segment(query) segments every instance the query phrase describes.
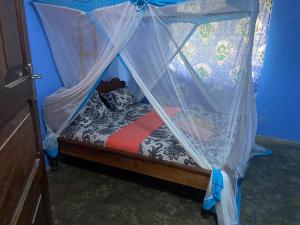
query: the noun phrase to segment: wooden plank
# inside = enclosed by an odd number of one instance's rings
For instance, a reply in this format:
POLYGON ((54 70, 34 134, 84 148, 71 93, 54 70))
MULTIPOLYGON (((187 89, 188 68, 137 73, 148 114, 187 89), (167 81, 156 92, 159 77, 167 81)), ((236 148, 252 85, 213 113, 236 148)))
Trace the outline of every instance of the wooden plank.
POLYGON ((24 189, 23 194, 20 199, 19 203, 16 209, 15 213, 11 222, 11 225, 24 225, 31 224, 31 222, 33 218, 34 207, 37 195, 38 196, 39 196, 40 180, 41 180, 42 168, 40 163, 40 159, 36 159, 34 167, 33 167, 30 175, 26 185, 24 189))
POLYGON ((1 186, 0 191, 0 210, 1 214, 0 219, 0 224, 8 224, 10 220, 11 220, 19 201, 24 191, 24 188, 28 180, 29 175, 30 175, 36 159, 36 151, 34 130, 32 122, 31 114, 29 112, 25 117, 13 131, 9 135, 6 140, 2 143, 0 147, 0 182, 1 186))
POLYGON ((106 148, 99 146, 68 140, 63 138, 59 138, 58 141, 60 153, 83 159, 123 169, 157 178, 196 188, 203 190, 206 190, 210 179, 211 172, 200 168, 196 168, 183 165, 166 161, 159 160, 144 156, 106 148))

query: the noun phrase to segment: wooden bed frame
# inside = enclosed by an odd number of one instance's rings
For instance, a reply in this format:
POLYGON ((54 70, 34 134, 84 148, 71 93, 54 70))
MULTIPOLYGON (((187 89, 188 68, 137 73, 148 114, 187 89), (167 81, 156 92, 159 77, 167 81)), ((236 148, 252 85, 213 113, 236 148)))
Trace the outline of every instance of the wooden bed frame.
MULTIPOLYGON (((58 139, 58 145, 59 151, 63 154, 86 160, 87 160, 123 169, 157 178, 164 180, 169 181, 199 189, 206 190, 210 179, 211 171, 162 160, 156 159, 141 155, 95 145, 67 139, 60 137, 58 139)), ((105 82, 101 82, 97 89, 99 93, 104 93, 121 87, 125 87, 126 83, 114 77, 111 81, 105 82)))

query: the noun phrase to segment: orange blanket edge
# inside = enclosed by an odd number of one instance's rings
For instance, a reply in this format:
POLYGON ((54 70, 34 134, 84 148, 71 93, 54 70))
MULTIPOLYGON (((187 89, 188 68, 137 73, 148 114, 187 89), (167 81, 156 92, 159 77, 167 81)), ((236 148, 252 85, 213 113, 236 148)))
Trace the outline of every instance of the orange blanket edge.
MULTIPOLYGON (((105 146, 110 148, 124 151, 132 153, 138 153, 140 144, 148 137, 157 129, 164 124, 164 123, 157 113, 153 110, 152 110, 131 123, 125 127, 121 128, 110 136, 108 138, 105 144, 105 146)), ((181 109, 174 107, 165 107, 164 109, 169 116, 172 117, 181 109)))

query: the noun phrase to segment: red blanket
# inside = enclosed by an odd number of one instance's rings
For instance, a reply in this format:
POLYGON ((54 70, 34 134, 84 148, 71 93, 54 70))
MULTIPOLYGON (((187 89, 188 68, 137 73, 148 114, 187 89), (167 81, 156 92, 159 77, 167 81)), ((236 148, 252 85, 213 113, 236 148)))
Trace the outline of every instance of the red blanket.
MULTIPOLYGON (((107 139, 106 143, 106 147, 120 150, 133 153, 138 153, 140 144, 153 132, 157 129, 164 124, 164 123, 158 115, 153 109, 151 112, 147 113, 135 121, 125 127, 120 129, 114 133, 107 139)), ((174 107, 166 107, 165 109, 168 115, 172 117, 180 110, 174 107)))

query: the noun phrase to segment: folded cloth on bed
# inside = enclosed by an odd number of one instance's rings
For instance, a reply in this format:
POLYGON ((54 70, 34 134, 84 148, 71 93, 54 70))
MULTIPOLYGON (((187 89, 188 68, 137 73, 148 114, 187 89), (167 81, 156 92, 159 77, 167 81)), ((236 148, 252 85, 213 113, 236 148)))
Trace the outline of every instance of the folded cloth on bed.
MULTIPOLYGON (((108 148, 119 149, 128 152, 134 153, 138 153, 140 148, 140 144, 157 129, 164 124, 164 123, 156 112, 153 110, 147 113, 139 118, 128 125, 120 129, 111 135, 107 140, 105 144, 108 148)), ((175 107, 166 107, 165 110, 168 115, 172 117, 180 110, 175 107)))
POLYGON ((195 117, 191 117, 193 118, 190 118, 191 123, 189 123, 188 122, 186 119, 182 118, 176 120, 176 123, 182 130, 190 135, 200 138, 202 141, 206 142, 210 140, 213 136, 214 134, 211 130, 213 129, 213 125, 208 123, 210 122, 208 121, 206 121, 200 118, 195 117), (192 124, 193 127, 190 126, 190 124, 192 124))

